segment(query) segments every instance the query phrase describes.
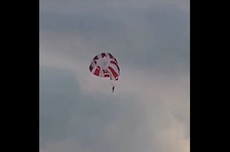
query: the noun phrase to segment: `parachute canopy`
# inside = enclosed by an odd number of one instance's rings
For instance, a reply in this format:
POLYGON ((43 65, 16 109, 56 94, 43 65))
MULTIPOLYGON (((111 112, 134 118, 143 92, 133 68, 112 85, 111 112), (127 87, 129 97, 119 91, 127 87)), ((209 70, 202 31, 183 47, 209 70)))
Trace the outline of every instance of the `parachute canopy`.
POLYGON ((94 75, 98 77, 106 78, 110 78, 110 80, 117 81, 119 79, 120 71, 119 65, 117 59, 110 53, 101 53, 97 55, 93 58, 93 59, 89 67, 90 72, 94 75))

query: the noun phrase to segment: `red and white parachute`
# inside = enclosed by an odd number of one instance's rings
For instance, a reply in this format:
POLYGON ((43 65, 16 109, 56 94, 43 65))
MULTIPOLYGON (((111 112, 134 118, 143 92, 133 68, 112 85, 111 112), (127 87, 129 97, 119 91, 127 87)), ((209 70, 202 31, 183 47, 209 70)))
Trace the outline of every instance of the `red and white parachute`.
MULTIPOLYGON (((106 78, 110 78, 111 81, 117 81, 119 79, 120 71, 119 65, 117 59, 110 53, 101 53, 97 55, 96 55, 93 59, 89 67, 90 72, 94 75, 98 77, 106 78)), ((113 92, 114 90, 114 86, 112 83, 113 87, 113 92)))

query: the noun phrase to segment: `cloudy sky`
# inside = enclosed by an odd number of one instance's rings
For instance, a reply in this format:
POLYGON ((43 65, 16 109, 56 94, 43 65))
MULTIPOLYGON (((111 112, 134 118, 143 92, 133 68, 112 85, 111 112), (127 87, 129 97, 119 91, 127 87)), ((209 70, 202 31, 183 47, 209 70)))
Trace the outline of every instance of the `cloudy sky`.
POLYGON ((190 152, 190 0, 184 0, 40 0, 40 48, 39 52, 40 58, 40 124, 39 128, 40 152, 190 152), (122 71, 114 93, 112 95, 110 81, 93 76, 89 71, 88 67, 93 57, 102 52, 111 52, 118 60, 122 71))

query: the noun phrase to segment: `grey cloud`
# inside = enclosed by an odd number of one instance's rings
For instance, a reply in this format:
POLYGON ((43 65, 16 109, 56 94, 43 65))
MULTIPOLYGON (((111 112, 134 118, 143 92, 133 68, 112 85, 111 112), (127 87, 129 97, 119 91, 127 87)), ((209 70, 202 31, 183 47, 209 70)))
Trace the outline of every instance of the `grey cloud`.
MULTIPOLYGON (((39 128, 40 136, 40 150, 46 150, 49 152, 70 152, 74 151, 87 152, 117 152, 121 151, 128 152, 137 152, 141 151, 150 152, 154 151, 159 152, 177 151, 177 149, 173 149, 170 144, 164 145, 162 143, 162 138, 168 138, 163 136, 164 137, 159 138, 159 132, 173 128, 175 128, 172 123, 167 111, 163 112, 165 102, 158 99, 152 99, 150 102, 155 105, 148 108, 141 106, 141 100, 134 96, 116 96, 97 93, 83 94, 73 74, 69 71, 50 68, 40 67, 40 124, 39 128)), ((179 120, 178 116, 181 117, 183 125, 189 118, 182 118, 181 114, 177 113, 176 119, 179 120)))
POLYGON ((53 142, 60 142, 67 139, 73 139, 77 142, 81 142, 81 149, 90 149, 95 152, 104 152, 113 151, 107 149, 114 149, 114 144, 108 143, 104 137, 104 131, 111 122, 116 120, 126 113, 130 113, 134 114, 135 119, 138 119, 138 113, 135 114, 135 107, 133 104, 132 98, 124 97, 113 97, 106 95, 94 94, 88 95, 83 95, 79 89, 76 80, 73 76, 70 71, 63 71, 57 70, 50 68, 46 68, 42 67, 40 70, 40 102, 39 106, 40 112, 39 126, 40 138, 40 148, 42 149, 46 148, 46 145, 53 142), (122 106, 116 101, 123 101, 122 106))
MULTIPOLYGON (((159 7, 154 5, 144 8, 146 9, 140 9, 129 7, 120 8, 119 13, 113 9, 109 10, 105 8, 103 9, 81 10, 74 15, 70 15, 54 13, 40 12, 40 31, 45 30, 59 32, 69 32, 76 35, 76 39, 80 34, 80 37, 86 37, 85 42, 86 45, 92 46, 93 50, 84 50, 85 51, 98 53, 101 52, 114 52, 121 63, 129 64, 138 68, 151 69, 153 70, 160 69, 166 72, 177 72, 183 70, 189 70, 190 58, 190 42, 189 38, 185 37, 185 31, 187 30, 189 23, 189 13, 187 13, 177 9, 172 5, 159 7)), ((73 46, 65 46, 63 53, 71 55, 75 52, 68 48, 73 46)), ((83 52, 83 50, 79 50, 77 52, 83 52)), ((55 49, 57 52, 59 49, 55 49)))
MULTIPOLYGON (((90 63, 93 56, 101 52, 110 52, 116 56, 120 62, 122 73, 127 72, 122 65, 129 65, 138 71, 153 71, 167 79, 172 81, 176 81, 176 77, 182 73, 189 73, 190 61, 189 22, 190 24, 189 12, 180 9, 170 1, 168 5, 155 5, 147 0, 133 2, 129 0, 123 5, 119 2, 115 1, 109 5, 103 3, 88 1, 82 1, 82 2, 70 0, 64 1, 40 0, 40 48, 43 53, 47 51, 50 56, 58 56, 58 59, 68 59, 79 65, 83 59, 85 64, 79 66, 87 66, 86 71, 88 67, 85 63, 90 63), (151 4, 139 7, 138 3, 151 4), (86 54, 93 54, 87 58, 84 58, 86 54)), ((150 152, 154 151, 157 152, 178 152, 179 145, 172 147, 171 143, 164 142, 160 139, 167 140, 167 137, 158 137, 159 132, 169 129, 177 129, 178 126, 174 126, 169 115, 185 128, 186 137, 189 137, 189 115, 178 108, 166 109, 163 105, 167 103, 158 99, 149 99, 145 101, 146 107, 141 106, 142 99, 127 94, 126 96, 112 96, 93 92, 89 93, 85 92, 80 87, 76 77, 71 71, 57 70, 50 68, 41 67, 40 76, 40 150, 46 149, 49 152, 70 152, 74 151, 81 152, 137 152, 141 151, 150 152), (57 143, 53 147, 59 146, 65 149, 47 149, 47 145, 52 145, 52 143, 57 143)), ((179 137, 168 142, 180 141, 179 137)), ((178 100, 173 97, 166 100, 178 100)), ((164 96, 164 92, 159 96, 164 96)), ((178 92, 178 96, 183 93, 178 92)), ((153 79, 156 75, 152 75, 153 79)), ((150 84, 152 80, 148 80, 150 84)), ((141 78, 134 81, 141 80, 141 78)))
POLYGON ((67 15, 43 12, 41 12, 40 15, 40 30, 48 31, 67 32, 72 33, 72 32, 76 33, 78 32, 87 34, 90 33, 94 35, 97 34, 104 35, 106 36, 118 31, 119 32, 120 27, 120 23, 110 19, 107 19, 102 16, 100 16, 96 14, 90 13, 92 14, 86 13, 81 13, 74 15, 67 15))
POLYGON ((40 143, 42 148, 46 144, 46 140, 55 139, 55 140, 62 139, 66 135, 62 133, 65 128, 66 123, 69 121, 69 118, 76 102, 73 92, 77 90, 76 86, 69 80, 73 79, 72 75, 67 72, 61 72, 55 69, 50 72, 50 69, 42 69, 44 68, 40 69, 40 89, 39 94, 40 92, 39 99, 40 97, 39 108, 39 112, 40 116, 39 123, 40 143), (62 74, 65 73, 67 74, 62 74))

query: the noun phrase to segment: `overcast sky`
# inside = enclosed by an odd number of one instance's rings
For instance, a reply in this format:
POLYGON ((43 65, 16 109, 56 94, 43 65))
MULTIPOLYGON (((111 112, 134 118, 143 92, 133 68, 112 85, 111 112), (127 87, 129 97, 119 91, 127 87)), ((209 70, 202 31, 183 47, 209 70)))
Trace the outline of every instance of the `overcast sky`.
POLYGON ((40 0, 40 39, 40 52, 40 124, 39 128, 40 138, 40 152, 190 152, 190 0, 185 0, 40 0), (95 77, 89 71, 88 67, 94 56, 102 52, 110 52, 118 59, 121 71, 120 79, 116 84, 115 92, 111 94, 111 85, 109 80, 95 77))

